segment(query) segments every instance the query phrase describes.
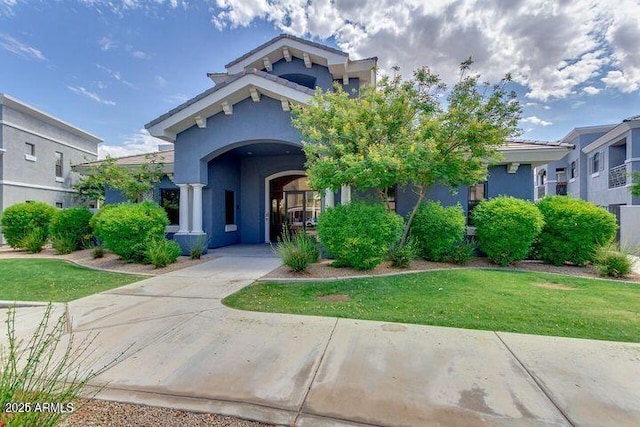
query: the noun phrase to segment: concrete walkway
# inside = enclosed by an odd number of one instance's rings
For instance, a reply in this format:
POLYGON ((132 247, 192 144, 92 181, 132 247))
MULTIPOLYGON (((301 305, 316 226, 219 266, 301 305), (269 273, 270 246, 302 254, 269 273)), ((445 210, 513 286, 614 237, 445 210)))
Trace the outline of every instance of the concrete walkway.
MULTIPOLYGON (((146 280, 69 303, 74 332, 79 338, 98 330, 97 344, 104 364, 127 350, 121 361, 97 378, 93 385, 104 385, 100 398, 226 414, 278 424, 302 426, 545 426, 549 425, 604 426, 640 426, 640 344, 630 344, 330 318, 245 312, 226 308, 220 303, 223 297, 248 285, 280 264, 265 248, 229 249, 215 253, 219 258, 193 267, 146 280)), ((20 333, 27 333, 42 313, 42 308, 21 308, 16 315, 20 333)))

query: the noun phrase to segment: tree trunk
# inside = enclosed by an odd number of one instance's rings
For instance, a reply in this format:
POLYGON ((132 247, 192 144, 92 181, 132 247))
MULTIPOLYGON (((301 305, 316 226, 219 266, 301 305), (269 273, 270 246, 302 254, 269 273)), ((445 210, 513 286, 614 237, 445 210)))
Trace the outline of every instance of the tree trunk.
POLYGON ((414 218, 425 196, 426 188, 421 186, 418 195, 418 199, 409 216, 405 225, 405 226, 400 244, 401 247, 405 245, 408 239, 411 225, 414 218))

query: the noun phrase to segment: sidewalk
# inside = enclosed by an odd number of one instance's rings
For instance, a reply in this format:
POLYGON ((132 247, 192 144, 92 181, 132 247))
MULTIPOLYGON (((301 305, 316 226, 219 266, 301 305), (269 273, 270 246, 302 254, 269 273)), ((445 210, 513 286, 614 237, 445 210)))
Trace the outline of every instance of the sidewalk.
MULTIPOLYGON (((247 312, 223 307, 221 298, 244 287, 280 264, 278 259, 259 252, 250 254, 231 251, 212 261, 69 303, 74 332, 79 338, 95 330, 100 332, 97 342, 107 363, 130 346, 123 360, 96 379, 95 386, 105 385, 98 397, 115 400, 226 414, 278 424, 302 426, 469 426, 480 425, 529 426, 566 425, 595 426, 599 425, 640 426, 640 344, 631 344, 331 318, 247 312)), ((29 319, 37 319, 40 308, 19 309, 21 328, 28 329, 29 319)))

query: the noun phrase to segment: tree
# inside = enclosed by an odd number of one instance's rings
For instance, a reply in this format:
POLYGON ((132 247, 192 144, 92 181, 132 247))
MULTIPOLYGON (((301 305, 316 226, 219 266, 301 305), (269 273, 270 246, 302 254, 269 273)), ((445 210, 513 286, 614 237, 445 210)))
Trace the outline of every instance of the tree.
POLYGON ((640 172, 632 172, 631 176, 632 178, 632 182, 631 191, 632 195, 636 197, 640 197, 640 172))
POLYGON ((461 185, 470 185, 486 179, 488 164, 498 158, 497 148, 509 137, 516 135, 521 108, 513 92, 508 92, 506 86, 511 79, 509 74, 496 85, 480 84, 478 75, 468 75, 472 62, 470 58, 460 66, 460 79, 448 93, 445 105, 440 102, 446 91, 445 83, 426 67, 418 69, 409 80, 403 81, 398 74, 383 77, 377 86, 361 88, 360 97, 351 97, 337 84, 333 92, 317 91, 308 106, 294 107, 293 125, 302 133, 309 185, 316 190, 327 188, 336 191, 341 185, 350 185, 360 191, 375 189, 383 201, 388 201, 386 189, 397 184, 409 186, 417 195, 416 203, 408 217, 401 243, 406 242, 413 219, 429 188, 437 183, 455 188, 461 185))
POLYGON ((136 203, 144 200, 146 194, 150 192, 161 179, 164 174, 162 164, 154 153, 145 157, 149 161, 134 168, 117 165, 116 158, 108 157, 97 165, 91 167, 85 176, 73 187, 77 192, 76 197, 84 201, 100 200, 104 201, 106 186, 121 192, 125 198, 136 203))

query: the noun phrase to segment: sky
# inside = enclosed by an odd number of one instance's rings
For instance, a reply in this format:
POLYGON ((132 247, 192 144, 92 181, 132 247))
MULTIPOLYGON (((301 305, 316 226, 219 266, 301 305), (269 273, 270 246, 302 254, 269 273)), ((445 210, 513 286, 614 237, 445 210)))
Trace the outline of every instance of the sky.
POLYGON ((344 50, 354 59, 377 56, 382 73, 397 64, 406 76, 419 66, 428 66, 450 84, 456 82, 458 65, 470 55, 474 60, 473 70, 482 75, 482 81, 496 82, 509 72, 523 109, 522 139, 559 140, 576 127, 615 124, 640 112, 640 1, 634 0, 281 0, 0 0, 0 91, 104 139, 99 151, 101 157, 153 152, 161 141, 149 136, 143 125, 214 85, 205 73, 224 71, 224 65, 279 34, 292 34, 344 50))

